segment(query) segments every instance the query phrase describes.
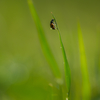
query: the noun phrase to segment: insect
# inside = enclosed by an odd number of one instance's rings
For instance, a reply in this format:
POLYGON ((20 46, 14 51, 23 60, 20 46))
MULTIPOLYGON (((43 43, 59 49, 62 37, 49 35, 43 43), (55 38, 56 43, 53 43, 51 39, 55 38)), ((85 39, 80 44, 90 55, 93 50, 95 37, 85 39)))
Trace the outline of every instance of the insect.
POLYGON ((50 26, 54 31, 56 29, 54 21, 54 20, 53 18, 50 22, 50 26))

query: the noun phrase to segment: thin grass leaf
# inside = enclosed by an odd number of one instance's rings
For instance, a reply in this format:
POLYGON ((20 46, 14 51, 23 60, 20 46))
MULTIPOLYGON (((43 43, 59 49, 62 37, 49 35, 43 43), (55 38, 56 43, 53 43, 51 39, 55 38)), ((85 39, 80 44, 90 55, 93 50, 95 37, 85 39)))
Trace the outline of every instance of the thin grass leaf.
POLYGON ((83 88, 83 100, 90 100, 91 94, 90 86, 89 77, 88 69, 87 64, 85 51, 84 46, 82 34, 80 25, 78 22, 78 34, 79 46, 80 54, 81 68, 82 74, 83 88))
POLYGON ((61 73, 59 69, 58 64, 57 64, 55 59, 50 49, 46 39, 45 34, 42 27, 41 23, 36 11, 32 2, 32 0, 27 0, 28 2, 29 7, 33 18, 38 32, 38 35, 42 49, 43 52, 46 58, 47 62, 48 62, 53 73, 57 80, 57 82, 58 80, 60 84, 61 81, 61 73))
POLYGON ((55 18, 53 14, 51 15, 53 16, 56 26, 56 28, 58 32, 61 46, 63 57, 64 62, 65 74, 65 79, 66 77, 65 81, 66 79, 66 84, 68 91, 68 98, 69 96, 70 88, 71 82, 71 78, 70 69, 66 55, 65 51, 61 37, 60 31, 59 31, 57 23, 55 18))

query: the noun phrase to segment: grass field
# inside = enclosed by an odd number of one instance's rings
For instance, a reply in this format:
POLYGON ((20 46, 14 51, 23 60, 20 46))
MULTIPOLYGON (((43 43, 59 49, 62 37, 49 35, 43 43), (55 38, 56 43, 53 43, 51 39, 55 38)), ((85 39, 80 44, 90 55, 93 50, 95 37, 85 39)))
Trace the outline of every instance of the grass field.
POLYGON ((100 5, 99 7, 100 1, 98 0, 87 0, 81 1, 77 0, 67 1, 54 0, 49 1, 43 0, 44 1, 33 0, 33 2, 30 0, 1 0, 0 3, 0 100, 99 100, 100 98, 100 49, 99 45, 100 39, 99 41, 100 33, 100 5), (54 30, 50 29, 50 23, 51 19, 55 19, 57 23, 58 30, 54 30), (53 12, 53 17, 51 13, 51 12, 53 12))

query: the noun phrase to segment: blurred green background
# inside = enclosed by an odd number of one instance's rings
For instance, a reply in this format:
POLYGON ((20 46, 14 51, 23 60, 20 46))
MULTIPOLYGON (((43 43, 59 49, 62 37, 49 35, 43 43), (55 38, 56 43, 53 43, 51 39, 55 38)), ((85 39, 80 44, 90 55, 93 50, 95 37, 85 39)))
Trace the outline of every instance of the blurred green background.
MULTIPOLYGON (((49 66, 42 52, 37 33, 36 27, 33 20, 26 0, 0 0, 0 100, 51 100, 51 89, 53 89, 54 100, 60 100, 60 93, 58 90, 58 86, 55 81, 55 79, 49 66)), ((61 34, 66 53, 69 63, 71 71, 71 91, 70 100, 82 100, 82 77, 80 65, 79 47, 78 38, 77 24, 79 20, 81 26, 84 43, 87 60, 89 75, 91 86, 91 90, 92 94, 91 96, 91 100, 100 100, 100 52, 99 54, 100 48, 99 44, 100 30, 100 0, 45 0, 34 0, 33 2, 40 19, 45 32, 45 34, 51 49, 55 57, 61 71, 64 76, 63 58, 60 47, 59 37, 56 31, 50 29, 50 22, 52 18, 51 11, 55 15, 61 34)))

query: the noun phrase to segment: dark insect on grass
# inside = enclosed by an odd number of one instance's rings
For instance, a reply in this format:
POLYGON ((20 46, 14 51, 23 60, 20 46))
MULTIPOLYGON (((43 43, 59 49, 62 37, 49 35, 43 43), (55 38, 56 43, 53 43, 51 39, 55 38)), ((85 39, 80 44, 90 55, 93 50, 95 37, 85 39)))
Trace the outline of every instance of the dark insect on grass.
POLYGON ((56 29, 55 26, 54 20, 53 18, 50 22, 50 26, 54 31, 56 29))

